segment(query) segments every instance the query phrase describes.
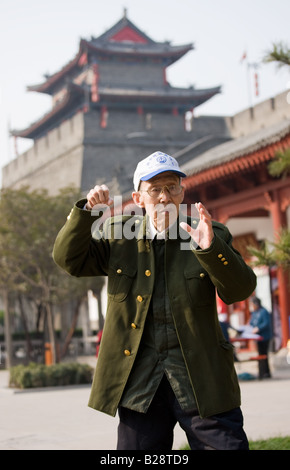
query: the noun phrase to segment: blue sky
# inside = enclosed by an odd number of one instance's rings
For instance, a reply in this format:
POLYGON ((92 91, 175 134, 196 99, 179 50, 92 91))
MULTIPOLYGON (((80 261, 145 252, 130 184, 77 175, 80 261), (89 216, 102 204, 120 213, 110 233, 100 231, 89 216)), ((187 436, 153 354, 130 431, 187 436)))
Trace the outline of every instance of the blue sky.
MULTIPOLYGON (((14 157, 13 139, 8 139, 8 128, 23 129, 50 109, 51 101, 49 96, 26 91, 27 86, 43 82, 45 73, 51 74, 57 71, 76 55, 81 38, 97 37, 114 24, 121 18, 125 6, 129 19, 153 39, 157 41, 170 41, 174 45, 193 43, 195 48, 175 64, 168 68, 168 80, 172 86, 203 88, 222 85, 222 93, 198 108, 195 115, 231 115, 290 88, 290 74, 288 70, 278 69, 274 64, 268 65, 260 63, 264 55, 274 42, 282 41, 290 45, 290 0, 148 0, 144 1, 134 0, 51 0, 47 2, 36 0, 0 0, 0 168, 14 157), (254 96, 253 68, 249 75, 245 60, 241 65, 240 60, 246 50, 248 62, 260 64, 257 70, 259 79, 259 97, 254 96)), ((20 152, 31 146, 32 142, 20 139, 18 143, 20 152)))

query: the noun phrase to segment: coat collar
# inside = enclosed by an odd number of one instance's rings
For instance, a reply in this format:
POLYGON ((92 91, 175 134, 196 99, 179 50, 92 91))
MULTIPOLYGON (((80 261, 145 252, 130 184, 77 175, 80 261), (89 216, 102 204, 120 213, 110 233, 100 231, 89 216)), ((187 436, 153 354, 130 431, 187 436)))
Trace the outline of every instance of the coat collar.
MULTIPOLYGON (((158 233, 147 215, 143 217, 137 216, 135 223, 139 225, 139 229, 136 233, 136 241, 147 240, 151 241, 158 233)), ((183 240, 189 239, 189 235, 185 236, 187 232, 180 228, 180 217, 178 217, 177 221, 169 227, 166 231, 161 234, 160 238, 164 238, 172 240, 183 240)), ((197 218, 186 217, 187 224, 188 222, 193 228, 197 228, 199 221, 197 218)), ((181 218, 184 220, 184 217, 181 218)))

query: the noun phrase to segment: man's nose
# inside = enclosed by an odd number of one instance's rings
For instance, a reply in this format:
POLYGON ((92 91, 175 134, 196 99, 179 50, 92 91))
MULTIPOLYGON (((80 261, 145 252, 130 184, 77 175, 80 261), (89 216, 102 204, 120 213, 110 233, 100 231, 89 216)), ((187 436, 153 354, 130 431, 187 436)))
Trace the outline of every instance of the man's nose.
POLYGON ((161 194, 160 192, 159 198, 160 202, 165 202, 171 200, 171 196, 169 191, 167 187, 168 186, 164 186, 162 189, 161 194))

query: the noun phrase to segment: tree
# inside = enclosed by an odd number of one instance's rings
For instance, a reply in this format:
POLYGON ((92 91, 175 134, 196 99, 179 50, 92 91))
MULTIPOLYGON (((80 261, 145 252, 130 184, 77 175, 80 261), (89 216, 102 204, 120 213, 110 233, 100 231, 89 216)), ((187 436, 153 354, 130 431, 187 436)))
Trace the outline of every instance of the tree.
MULTIPOLYGON (((0 216, 1 220, 0 235, 0 255, 1 263, 0 288, 7 298, 9 293, 20 294, 32 298, 38 306, 42 306, 46 313, 49 337, 52 348, 53 363, 58 361, 55 336, 52 305, 69 298, 75 299, 77 304, 85 297, 88 289, 92 287, 92 279, 75 279, 62 272, 52 259, 52 250, 56 235, 63 224, 67 215, 75 200, 80 197, 79 192, 72 188, 63 189, 57 196, 49 196, 47 191, 30 191, 28 187, 18 190, 6 189, 2 190, 0 202, 0 216)), ((7 314, 5 323, 9 324, 7 314)), ((75 313, 75 322, 79 313, 75 313)))
POLYGON ((290 149, 288 149, 284 152, 280 151, 276 153, 275 158, 268 166, 268 170, 271 175, 271 176, 278 177, 286 177, 290 172, 290 149))
POLYGON ((269 242, 268 240, 264 241, 260 248, 258 249, 254 247, 249 247, 250 254, 254 257, 253 264, 257 266, 265 265, 271 267, 277 265, 281 266, 286 270, 290 271, 290 232, 284 229, 280 232, 278 242, 269 242))
POLYGON ((268 63, 275 62, 278 66, 279 67, 290 66, 290 50, 287 44, 280 42, 278 43, 274 43, 272 47, 272 50, 269 50, 263 59, 264 63, 268 63))

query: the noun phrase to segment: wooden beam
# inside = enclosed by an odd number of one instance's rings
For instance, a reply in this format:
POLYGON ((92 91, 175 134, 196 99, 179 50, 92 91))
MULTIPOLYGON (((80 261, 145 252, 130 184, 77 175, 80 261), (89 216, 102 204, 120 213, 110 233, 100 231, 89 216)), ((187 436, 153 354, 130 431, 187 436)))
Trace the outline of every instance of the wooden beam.
POLYGON ((234 184, 236 188, 237 191, 253 188, 255 185, 250 175, 247 177, 241 174, 236 174, 234 180, 234 184))

